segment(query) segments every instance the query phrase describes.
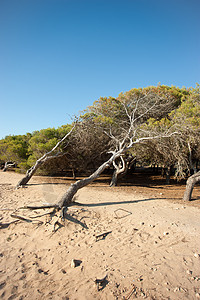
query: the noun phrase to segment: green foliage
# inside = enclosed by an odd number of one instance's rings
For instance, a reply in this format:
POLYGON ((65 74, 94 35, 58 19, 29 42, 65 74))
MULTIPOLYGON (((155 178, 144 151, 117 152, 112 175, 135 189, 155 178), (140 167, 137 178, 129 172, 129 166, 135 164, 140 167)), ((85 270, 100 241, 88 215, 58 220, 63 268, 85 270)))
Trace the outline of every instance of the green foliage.
MULTIPOLYGON (((56 150, 66 153, 65 157, 55 159, 43 166, 42 172, 46 174, 52 174, 53 170, 63 170, 70 169, 85 170, 90 167, 95 168, 108 156, 108 151, 116 148, 117 141, 121 142, 129 131, 133 133, 134 139, 158 135, 167 131, 177 130, 181 134, 181 138, 173 137, 141 143, 129 151, 144 161, 175 165, 186 167, 188 155, 189 155, 187 143, 190 142, 193 156, 197 159, 200 147, 200 86, 198 85, 194 88, 180 88, 173 86, 158 85, 144 88, 135 88, 124 93, 120 93, 117 98, 109 97, 101 97, 80 114, 78 125, 67 140, 56 150), (130 128, 130 118, 134 117, 135 120, 130 128)), ((73 125, 64 125, 56 129, 52 127, 24 135, 8 136, 4 139, 0 140, 0 160, 5 162, 8 161, 16 162, 19 168, 24 171, 32 166, 36 160, 52 149, 70 130, 73 125)))
POLYGON ((183 100, 177 110, 173 111, 170 115, 174 122, 175 123, 179 124, 183 131, 184 130, 190 131, 191 135, 193 131, 199 131, 200 125, 200 91, 198 85, 195 89, 191 90, 189 97, 183 100))
POLYGON ((18 167, 22 172, 30 168, 36 161, 39 158, 54 147, 60 139, 61 139, 71 130, 71 125, 63 125, 57 129, 53 128, 41 129, 43 130, 33 132, 32 134, 28 133, 26 135, 6 136, 4 139, 0 140, 0 160, 3 162, 11 161, 17 163, 18 167))
POLYGON ((0 140, 0 159, 5 162, 8 161, 10 161, 18 163, 22 161, 26 161, 26 160, 28 157, 27 153, 28 147, 28 142, 30 137, 30 133, 26 135, 6 136, 5 139, 0 140))

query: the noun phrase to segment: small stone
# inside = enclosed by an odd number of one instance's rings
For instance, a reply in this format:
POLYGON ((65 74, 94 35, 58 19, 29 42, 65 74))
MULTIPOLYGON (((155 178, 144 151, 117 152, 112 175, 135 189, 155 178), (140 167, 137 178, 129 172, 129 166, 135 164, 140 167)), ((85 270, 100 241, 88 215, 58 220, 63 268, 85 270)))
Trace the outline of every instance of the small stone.
POLYGON ((194 253, 194 257, 199 258, 200 256, 200 254, 196 253, 194 253))
POLYGON ((71 263, 71 267, 74 268, 76 267, 76 264, 74 259, 72 259, 71 263))
POLYGON ((169 235, 169 232, 164 232, 163 234, 164 236, 169 235))
POLYGON ((196 298, 200 298, 200 293, 197 293, 195 294, 196 298))
POLYGON ((143 281, 142 275, 136 280, 139 281, 141 281, 139 282, 143 281))
POLYGON ((38 269, 38 273, 40 273, 45 272, 41 269, 38 269))
POLYGON ((71 267, 74 268, 80 266, 82 262, 81 260, 72 259, 71 263, 71 267))
POLYGON ((187 289, 181 287, 179 288, 180 292, 187 292, 187 289))
POLYGON ((139 223, 142 225, 144 225, 144 222, 139 223))
POLYGON ((192 275, 192 271, 191 270, 187 270, 186 273, 190 275, 192 275))

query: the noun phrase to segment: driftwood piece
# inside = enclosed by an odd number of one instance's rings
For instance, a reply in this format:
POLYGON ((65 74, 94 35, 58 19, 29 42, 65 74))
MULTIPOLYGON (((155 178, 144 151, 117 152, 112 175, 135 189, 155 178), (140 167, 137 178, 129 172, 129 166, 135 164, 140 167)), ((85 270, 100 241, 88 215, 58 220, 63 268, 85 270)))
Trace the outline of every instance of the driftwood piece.
POLYGON ((124 300, 126 300, 130 299, 130 298, 133 294, 134 293, 136 292, 136 288, 133 284, 133 287, 130 292, 129 292, 127 296, 123 297, 124 300))
POLYGON ((112 232, 113 231, 109 231, 98 235, 96 235, 96 241, 99 241, 101 239, 105 239, 106 236, 112 232))

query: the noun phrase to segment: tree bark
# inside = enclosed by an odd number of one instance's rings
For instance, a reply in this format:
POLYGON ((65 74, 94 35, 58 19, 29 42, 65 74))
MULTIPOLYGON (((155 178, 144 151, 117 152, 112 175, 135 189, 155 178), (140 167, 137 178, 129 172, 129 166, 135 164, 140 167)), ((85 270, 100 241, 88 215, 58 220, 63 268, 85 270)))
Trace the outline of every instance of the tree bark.
POLYGON ((171 167, 169 166, 167 167, 166 168, 166 172, 165 170, 166 176, 166 184, 169 185, 170 183, 171 169, 171 167))
POLYGON ((72 168, 72 175, 73 179, 76 179, 76 176, 74 168, 72 168))
POLYGON ((58 206, 61 208, 65 206, 67 206, 73 201, 73 197, 74 197, 78 190, 86 186, 92 182, 100 176, 103 171, 113 163, 113 161, 117 158, 123 153, 124 149, 121 150, 113 154, 110 158, 110 159, 105 162, 93 173, 88 177, 81 180, 76 181, 74 184, 72 184, 66 192, 58 202, 58 206))
POLYGON ((42 161, 41 160, 37 160, 34 166, 31 167, 26 173, 25 177, 22 178, 18 183, 16 187, 19 188, 21 186, 23 186, 27 184, 29 180, 30 180, 37 170, 42 163, 42 161))
POLYGON ((113 173, 113 175, 110 183, 110 187, 117 186, 118 178, 122 178, 123 177, 127 174, 128 168, 132 166, 136 159, 131 155, 129 155, 129 156, 125 158, 122 156, 120 156, 121 162, 120 162, 117 164, 114 160, 113 165, 115 169, 113 173))
POLYGON ((200 171, 199 171, 188 178, 186 185, 185 194, 184 192, 183 200, 187 201, 191 201, 191 200, 193 189, 196 183, 200 181, 200 171))
POLYGON ((113 161, 113 165, 115 169, 113 173, 112 179, 110 185, 110 187, 117 186, 118 176, 124 172, 125 172, 125 170, 127 166, 127 161, 126 163, 123 157, 124 156, 120 156, 120 160, 122 161, 115 162, 117 161, 113 161))
POLYGON ((112 178, 110 183, 110 187, 117 186, 119 172, 116 168, 113 173, 112 178))

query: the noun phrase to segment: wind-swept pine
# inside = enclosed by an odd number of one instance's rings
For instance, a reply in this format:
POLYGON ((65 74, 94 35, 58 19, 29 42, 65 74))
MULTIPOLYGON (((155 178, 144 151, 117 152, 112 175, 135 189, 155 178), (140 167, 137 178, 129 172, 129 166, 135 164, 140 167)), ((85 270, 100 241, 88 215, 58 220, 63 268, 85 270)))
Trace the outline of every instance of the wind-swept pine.
POLYGON ((158 132, 150 130, 144 126, 148 123, 149 118, 154 118, 160 120, 168 115, 177 105, 177 98, 164 87, 157 87, 159 88, 135 89, 127 93, 121 94, 117 99, 111 98, 101 98, 90 107, 88 109, 82 117, 83 122, 88 125, 88 130, 91 130, 91 124, 95 127, 100 127, 102 131, 110 140, 110 144, 109 148, 110 158, 101 164, 97 170, 85 179, 79 180, 72 184, 63 196, 58 203, 59 207, 68 206, 73 200, 73 198, 79 189, 89 184, 100 176, 102 172, 113 164, 116 165, 115 161, 134 148, 134 146, 148 140, 152 140, 156 139, 158 141, 163 138, 170 137, 177 133, 168 127, 158 132))

